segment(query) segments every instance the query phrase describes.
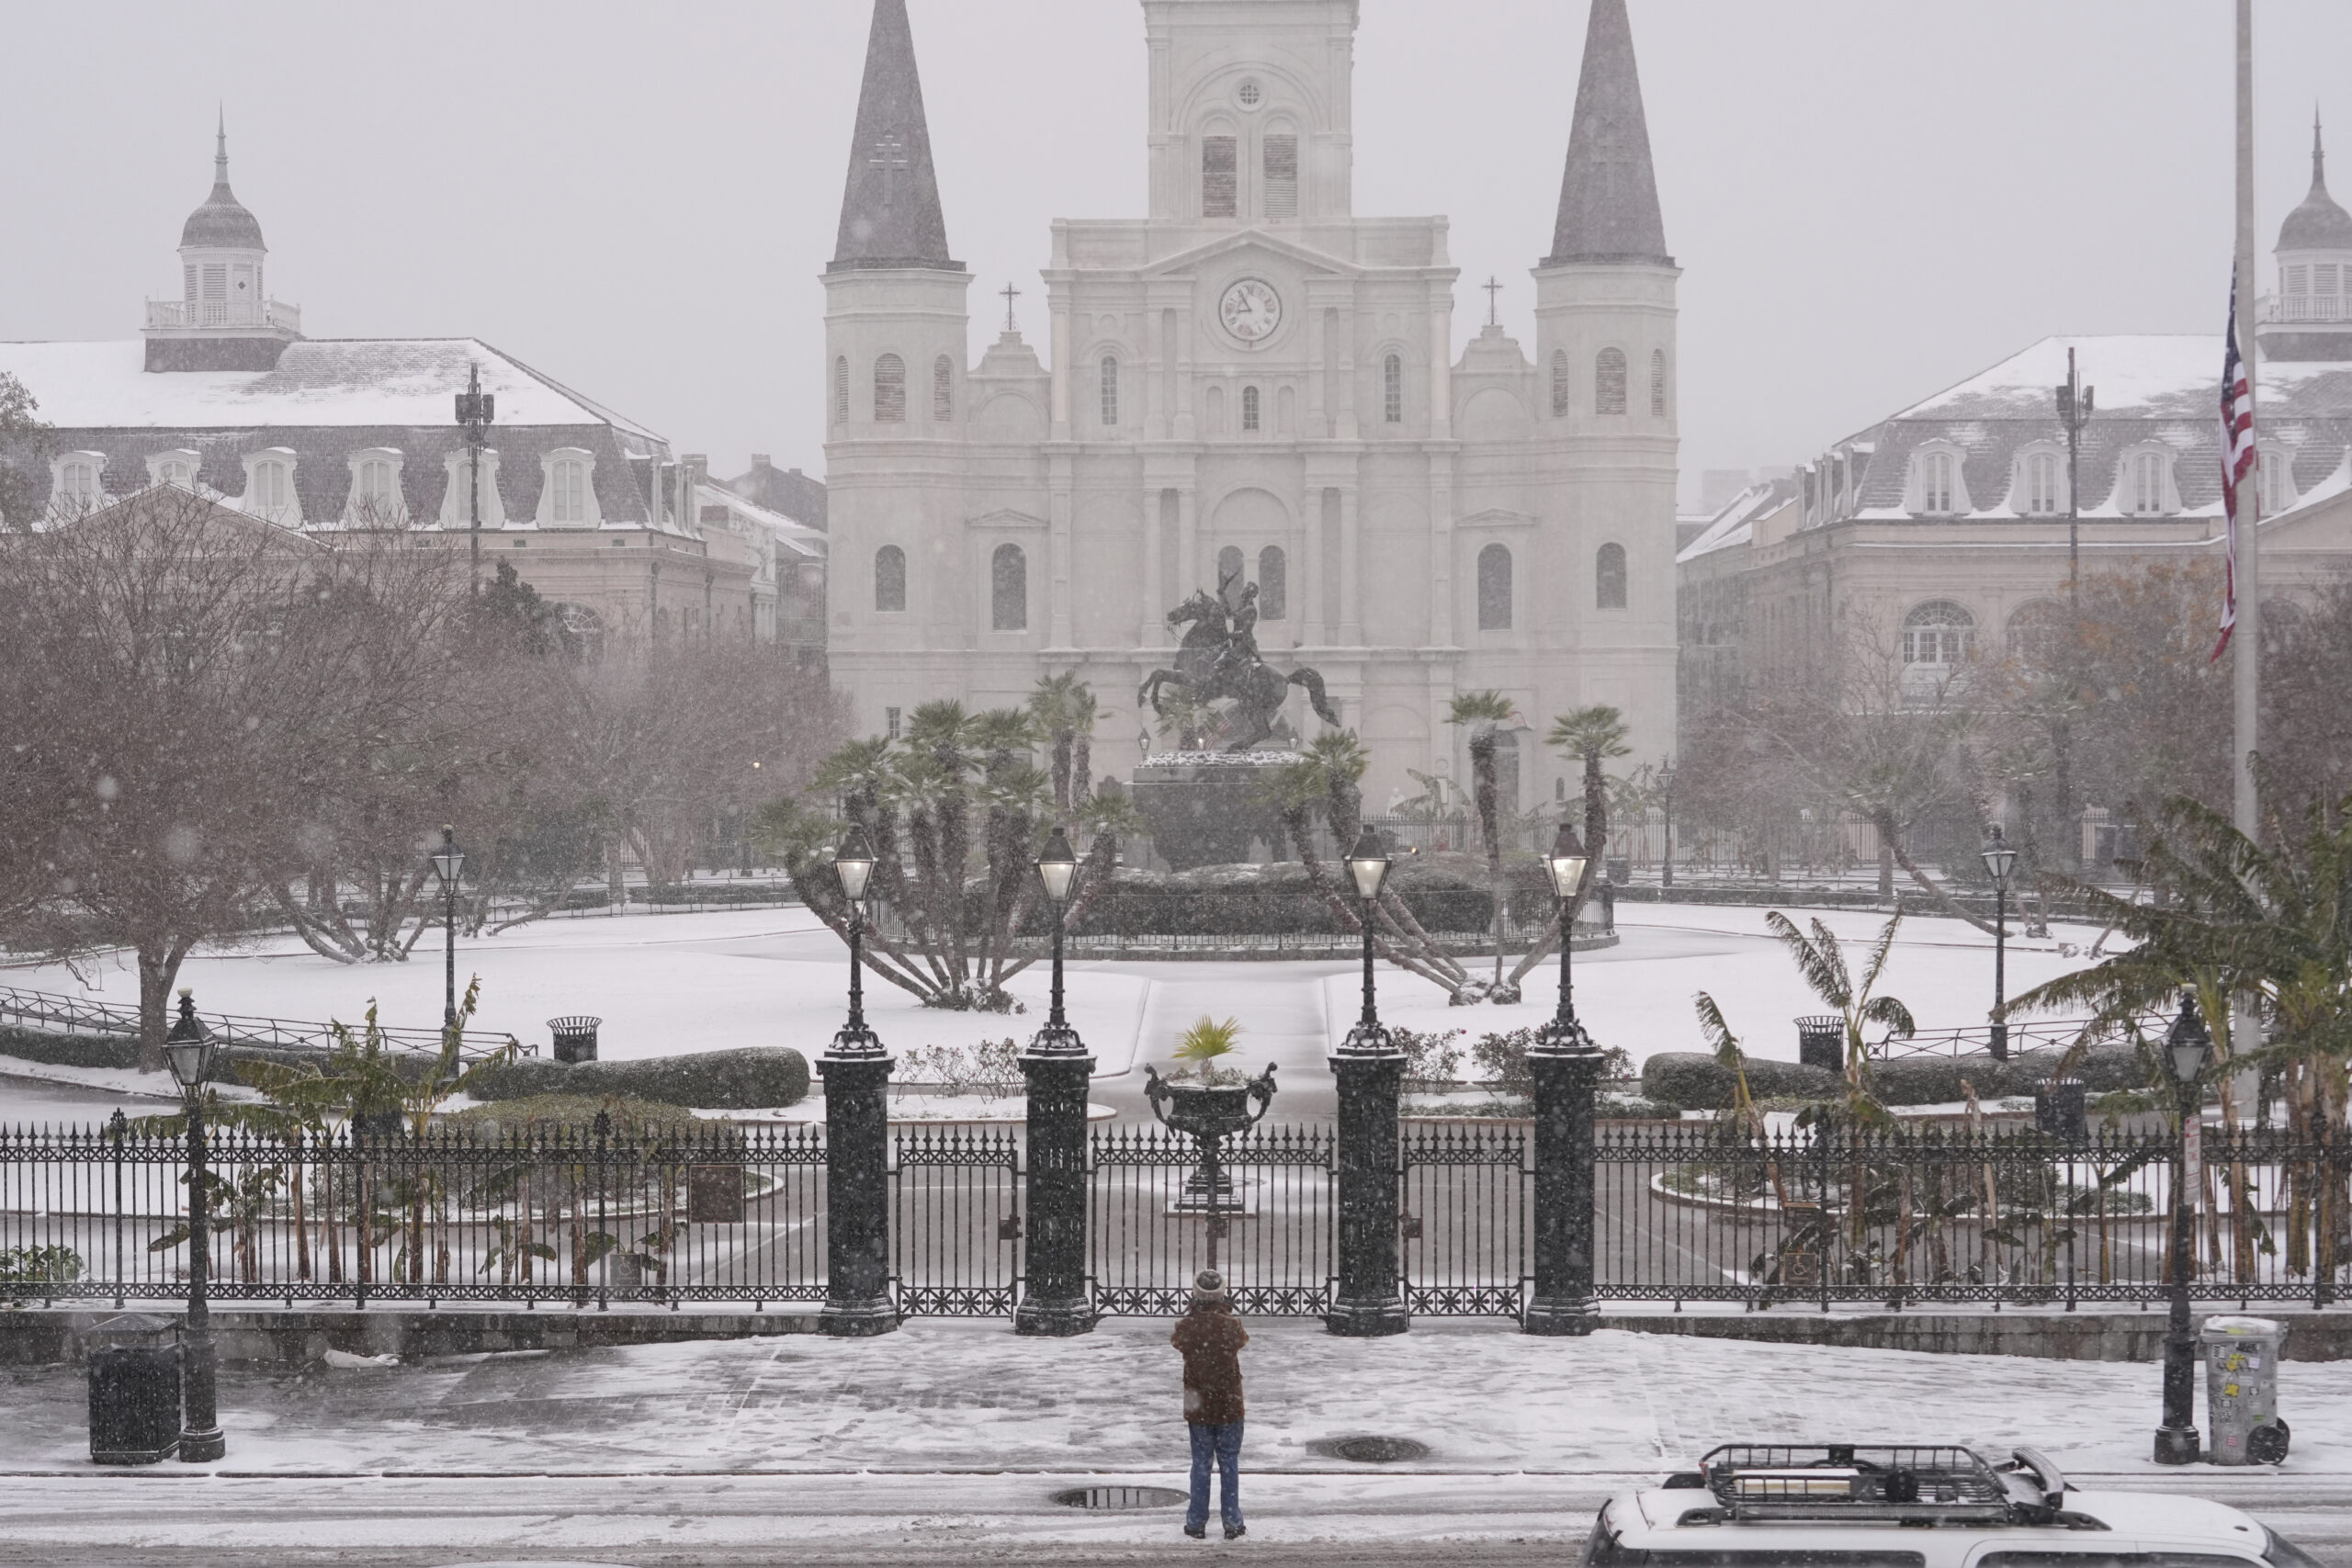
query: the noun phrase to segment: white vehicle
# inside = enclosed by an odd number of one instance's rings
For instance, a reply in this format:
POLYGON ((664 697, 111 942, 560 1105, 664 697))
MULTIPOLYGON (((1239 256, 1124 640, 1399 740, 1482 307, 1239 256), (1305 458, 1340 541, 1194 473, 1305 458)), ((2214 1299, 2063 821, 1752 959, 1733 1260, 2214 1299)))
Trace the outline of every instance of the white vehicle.
POLYGON ((2007 1461, 1991 1461, 1964 1446, 1832 1445, 1724 1445, 1705 1455, 1698 1471, 1671 1475, 1660 1488, 1623 1494, 1602 1508, 1582 1560, 1589 1568, 2320 1568, 2315 1559, 2240 1511, 2211 1501, 2154 1494, 2085 1492, 2071 1487, 2052 1463, 2030 1449, 2017 1449, 2007 1461))

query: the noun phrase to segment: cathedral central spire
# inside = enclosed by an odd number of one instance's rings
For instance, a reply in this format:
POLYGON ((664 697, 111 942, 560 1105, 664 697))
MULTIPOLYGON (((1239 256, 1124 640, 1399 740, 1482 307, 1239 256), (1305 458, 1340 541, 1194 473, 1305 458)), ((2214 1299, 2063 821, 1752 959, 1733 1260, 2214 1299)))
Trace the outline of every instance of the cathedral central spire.
POLYGON ((1544 265, 1575 263, 1635 263, 1669 265, 1625 0, 1592 0, 1553 247, 1544 265))
POLYGON ((876 0, 865 73, 850 157, 836 254, 828 270, 889 268, 963 269, 949 254, 905 0, 876 0))

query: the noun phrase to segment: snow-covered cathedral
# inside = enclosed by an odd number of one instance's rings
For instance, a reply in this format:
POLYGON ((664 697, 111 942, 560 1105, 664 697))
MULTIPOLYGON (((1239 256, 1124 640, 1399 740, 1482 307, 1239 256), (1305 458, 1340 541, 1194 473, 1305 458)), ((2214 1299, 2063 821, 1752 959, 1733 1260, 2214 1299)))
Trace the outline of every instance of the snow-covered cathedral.
MULTIPOLYGON (((943 696, 986 707, 1021 702, 1042 673, 1078 671, 1103 704, 1097 744, 1145 732, 1136 688, 1174 649, 1165 612, 1195 590, 1258 585, 1258 642, 1271 663, 1320 669, 1342 716, 1373 750, 1372 799, 1407 784, 1407 770, 1464 775, 1466 738, 1444 720, 1454 693, 1498 688, 1524 716, 1505 783, 1521 810, 1554 794, 1569 765, 1540 750, 1551 718, 1587 703, 1611 703, 1629 716, 1637 759, 1670 750, 1675 725, 1676 268, 1665 241, 1624 0, 1593 0, 1552 242, 1538 264, 1535 352, 1489 325, 1453 357, 1454 282, 1444 217, 1360 217, 1352 203, 1351 72, 1358 0, 1143 0, 1149 56, 1148 217, 1056 221, 1046 279, 1051 335, 1045 363, 1012 323, 972 362, 970 277, 948 242, 904 0, 876 0, 835 256, 826 273, 831 665, 863 729, 887 733, 919 703, 943 696)), ((1295 693, 1287 722, 1308 737, 1319 724, 1295 693)), ((1549 193, 1528 192, 1532 238, 1549 193)))

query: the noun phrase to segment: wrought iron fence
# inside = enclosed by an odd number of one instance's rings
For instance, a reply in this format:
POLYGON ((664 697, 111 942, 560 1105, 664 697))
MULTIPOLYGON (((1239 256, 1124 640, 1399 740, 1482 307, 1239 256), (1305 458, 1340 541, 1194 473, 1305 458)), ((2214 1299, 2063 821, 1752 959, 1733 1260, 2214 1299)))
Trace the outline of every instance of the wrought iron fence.
MULTIPOLYGON (((91 999, 0 986, 0 1020, 70 1033, 118 1035, 136 1039, 141 1027, 138 1010, 91 999)), ((204 1012, 198 1015, 223 1045, 327 1051, 336 1043, 334 1023, 204 1012)), ((461 1035, 460 1055, 466 1060, 479 1059, 515 1045, 526 1055, 537 1055, 538 1047, 505 1034, 473 1030, 461 1035)), ((392 1049, 437 1054, 445 1037, 440 1029, 379 1026, 379 1032, 392 1049)))
MULTIPOLYGON (((273 1137, 230 1128, 211 1140, 211 1291, 220 1300, 560 1303, 820 1303, 827 1289, 826 1145, 819 1130, 713 1126, 689 1135, 622 1138, 589 1126, 496 1137, 438 1130, 424 1137, 273 1137)), ((1606 1300, 1739 1302, 1751 1308, 1978 1302, 2060 1304, 2161 1301, 2165 1291, 2176 1145, 2163 1133, 2110 1133, 2075 1142, 2024 1131, 1847 1134, 1788 1129, 1752 1138, 1714 1123, 1601 1123, 1594 1153, 1594 1292, 1606 1300)), ((1245 1314, 1318 1316, 1335 1299, 1337 1136, 1329 1127, 1264 1126, 1228 1143, 1219 1190, 1207 1190, 1194 1142, 1157 1128, 1098 1128, 1089 1138, 1087 1266, 1095 1310, 1114 1315, 1181 1313, 1193 1272, 1216 1258, 1245 1314)), ((0 1132, 0 1301, 173 1299, 187 1292, 185 1145, 177 1134, 118 1126, 0 1132)), ((2192 1293, 2206 1301, 2332 1301, 2352 1254, 2352 1151, 2342 1137, 2208 1129, 2189 1198, 2196 1216, 2192 1293)), ((1397 1262, 1411 1314, 1516 1316, 1528 1302, 1535 1201, 1529 1122, 1406 1124, 1399 1136, 1397 1262)), ((1009 1316, 1018 1303, 1025 1259, 1023 1142, 1015 1128, 896 1129, 888 1161, 893 1292, 901 1314, 1009 1316)))
MULTIPOLYGON (((2165 1296, 2176 1145, 2163 1134, 2108 1134, 2074 1141, 2031 1133, 1818 1135, 1796 1130, 1747 1139, 1712 1126, 1602 1126, 1596 1155, 1596 1292, 1605 1299, 1741 1301, 1750 1306, 1838 1303, 2152 1302, 2165 1296)), ((2261 1130, 2209 1131, 2190 1201, 2197 1217, 2191 1293, 2200 1300, 2333 1300, 2346 1258, 2346 1144, 2261 1130)))

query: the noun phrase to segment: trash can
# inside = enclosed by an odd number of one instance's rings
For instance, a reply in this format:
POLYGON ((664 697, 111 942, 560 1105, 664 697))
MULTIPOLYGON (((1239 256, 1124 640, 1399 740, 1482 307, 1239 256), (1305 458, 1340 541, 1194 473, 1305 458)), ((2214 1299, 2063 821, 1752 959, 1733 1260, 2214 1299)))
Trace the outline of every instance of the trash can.
POLYGON ((140 1464, 159 1462, 176 1451, 182 1427, 182 1370, 176 1322, 164 1317, 135 1314, 117 1316, 96 1326, 87 1361, 90 1446, 93 1463, 140 1464))
POLYGON ((2277 1368, 2288 1325, 2278 1321, 2249 1316, 2218 1315, 2205 1320, 2199 1333, 2207 1369, 2208 1459, 2214 1464, 2277 1463, 2286 1458, 2290 1433, 2277 1408, 2277 1368))
POLYGON ((1799 1036, 1800 1063, 1841 1074, 1845 1069, 1845 1026, 1843 1018, 1834 1015, 1799 1017, 1795 1021, 1799 1036))
POLYGON ((552 1032, 552 1049, 556 1060, 569 1065, 597 1060, 598 1030, 602 1021, 598 1016, 571 1015, 550 1019, 548 1023, 552 1032))
POLYGON ((2081 1139, 2086 1132, 2086 1085, 2080 1080, 2059 1078, 2041 1081, 2034 1087, 2035 1126, 2039 1132, 2073 1139, 2081 1139))

